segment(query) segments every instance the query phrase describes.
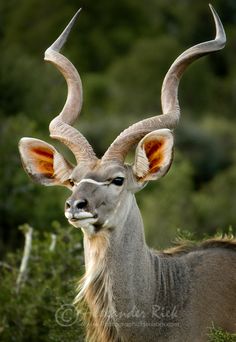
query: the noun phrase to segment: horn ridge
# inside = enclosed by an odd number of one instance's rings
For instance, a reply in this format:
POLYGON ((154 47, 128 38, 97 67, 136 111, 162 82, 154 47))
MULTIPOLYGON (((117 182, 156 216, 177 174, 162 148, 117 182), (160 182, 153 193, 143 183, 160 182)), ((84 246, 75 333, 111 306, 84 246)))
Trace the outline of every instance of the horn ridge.
POLYGON ((51 137, 60 141, 66 145, 73 153, 78 163, 82 161, 84 162, 97 159, 95 153, 85 137, 77 130, 72 126, 78 117, 82 107, 82 100, 83 94, 82 87, 82 83, 78 72, 74 66, 65 56, 59 52, 65 43, 72 28, 81 10, 81 8, 73 17, 69 23, 60 35, 50 47, 45 52, 45 61, 46 61, 54 65, 64 77, 67 83, 67 88, 68 90, 66 102, 61 112, 51 122, 49 126, 50 135, 51 137))

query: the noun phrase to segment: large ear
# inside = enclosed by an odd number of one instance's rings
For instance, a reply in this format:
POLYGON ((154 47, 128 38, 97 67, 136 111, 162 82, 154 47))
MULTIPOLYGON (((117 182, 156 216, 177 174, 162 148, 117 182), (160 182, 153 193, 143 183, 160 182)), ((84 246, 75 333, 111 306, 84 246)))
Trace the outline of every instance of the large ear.
POLYGON ((170 167, 172 161, 174 140, 172 132, 168 129, 159 129, 148 134, 140 141, 137 147, 135 157, 135 161, 133 167, 133 171, 135 175, 140 181, 144 181, 155 180, 165 175, 168 171, 170 167))
POLYGON ((73 169, 73 167, 70 163, 66 161, 62 155, 51 145, 41 140, 32 138, 22 138, 19 143, 19 149, 23 165, 25 170, 32 179, 37 182, 48 186, 51 185, 63 185, 69 187, 69 183, 68 179, 73 169))

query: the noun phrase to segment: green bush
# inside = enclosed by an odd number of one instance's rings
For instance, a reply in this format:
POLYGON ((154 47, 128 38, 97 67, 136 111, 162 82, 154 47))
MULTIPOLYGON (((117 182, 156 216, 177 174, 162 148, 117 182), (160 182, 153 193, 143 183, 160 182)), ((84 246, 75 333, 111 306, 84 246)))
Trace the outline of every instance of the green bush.
POLYGON ((236 340, 236 334, 230 334, 226 332, 221 329, 217 329, 213 326, 211 329, 209 336, 209 342, 235 342, 236 340))
MULTIPOLYGON (((19 274, 19 269, 22 256, 22 251, 18 251, 8 254, 4 263, 0 263, 0 274, 1 278, 0 291, 0 340, 6 342, 15 341, 19 342, 34 341, 41 342, 50 341, 57 342, 66 341, 77 342, 83 340, 83 330, 74 309, 72 304, 75 294, 76 282, 83 272, 83 260, 81 234, 73 228, 62 228, 58 223, 54 223, 53 227, 54 231, 54 235, 47 233, 40 235, 37 231, 33 230, 32 243, 32 248, 28 264, 27 271, 20 284, 16 285, 19 274)), ((29 231, 30 227, 26 225, 22 227, 25 234, 29 231)))

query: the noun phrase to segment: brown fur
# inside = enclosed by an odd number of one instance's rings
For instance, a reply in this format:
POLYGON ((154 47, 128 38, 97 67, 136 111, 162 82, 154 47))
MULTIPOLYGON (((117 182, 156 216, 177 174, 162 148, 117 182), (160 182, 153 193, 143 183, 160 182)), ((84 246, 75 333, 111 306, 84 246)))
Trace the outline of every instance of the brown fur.
MULTIPOLYGON (((109 237, 105 233, 95 238, 89 239, 88 243, 91 251, 90 260, 92 266, 88 267, 84 277, 80 280, 79 287, 80 292, 76 298, 75 303, 80 312, 83 307, 84 316, 84 320, 86 324, 86 341, 93 342, 101 341, 104 342, 119 342, 123 341, 119 335, 118 329, 113 318, 115 312, 112 293, 112 285, 110 276, 106 261, 106 254, 109 243, 109 237), (95 272, 96 276, 90 273, 95 272), (92 276, 91 281, 87 280, 92 276)), ((236 239, 232 236, 225 236, 210 239, 197 243, 190 241, 179 241, 179 245, 168 249, 159 254, 159 256, 178 257, 192 252, 216 249, 226 249, 236 251, 236 239)))
POLYGON ((182 240, 181 238, 178 242, 177 240, 178 245, 174 247, 169 248, 163 251, 164 256, 174 256, 179 255, 186 254, 190 252, 198 251, 213 248, 219 248, 228 249, 236 251, 236 238, 232 235, 225 236, 208 239, 198 243, 187 240, 182 240))

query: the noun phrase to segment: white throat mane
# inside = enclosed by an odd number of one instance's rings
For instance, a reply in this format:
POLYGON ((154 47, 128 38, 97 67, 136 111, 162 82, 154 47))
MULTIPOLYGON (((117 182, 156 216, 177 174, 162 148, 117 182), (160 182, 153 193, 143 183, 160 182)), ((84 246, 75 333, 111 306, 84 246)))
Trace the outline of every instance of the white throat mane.
POLYGON ((74 301, 74 303, 79 313, 81 313, 81 308, 84 310, 83 315, 87 325, 87 333, 86 340, 93 342, 97 341, 108 342, 121 341, 118 337, 116 324, 115 323, 113 317, 115 317, 115 309, 113 299, 111 278, 107 264, 107 251, 109 247, 109 233, 106 231, 102 231, 97 236, 90 238, 85 236, 84 240, 85 248, 85 259, 86 271, 84 276, 80 281, 77 289, 78 293, 74 301))

